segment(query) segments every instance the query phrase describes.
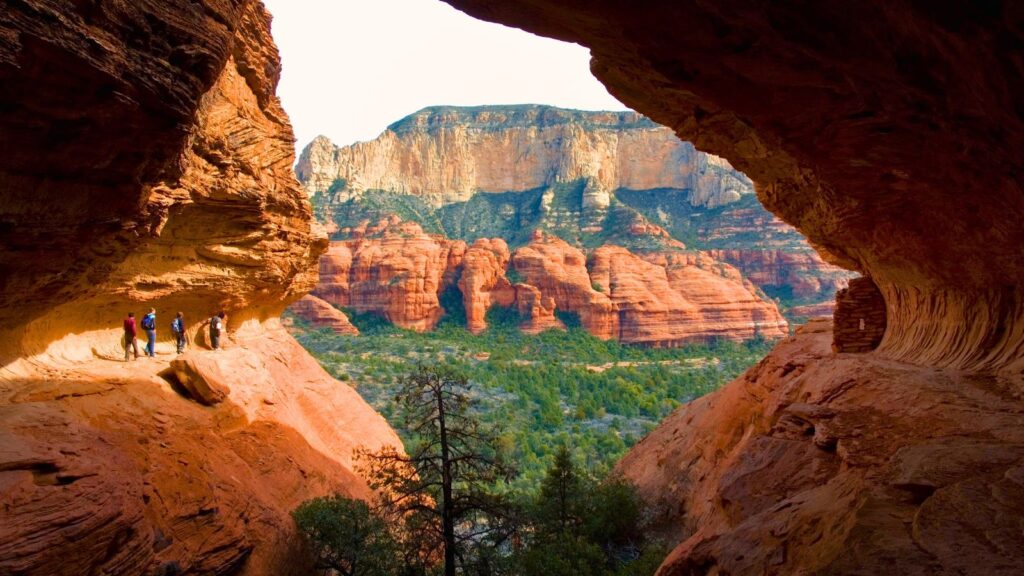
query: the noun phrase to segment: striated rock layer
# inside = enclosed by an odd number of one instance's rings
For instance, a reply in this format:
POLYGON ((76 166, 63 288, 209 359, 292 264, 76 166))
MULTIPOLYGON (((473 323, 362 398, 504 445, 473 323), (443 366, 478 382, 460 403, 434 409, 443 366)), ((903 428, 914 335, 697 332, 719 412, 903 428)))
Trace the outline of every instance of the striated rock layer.
POLYGON ((459 264, 466 249, 461 241, 450 241, 440 236, 425 234, 419 226, 413 223, 393 223, 368 236, 342 242, 334 242, 321 262, 321 284, 313 293, 334 306, 349 308, 358 313, 374 313, 401 327, 418 331, 432 330, 444 314, 439 297, 445 286, 445 281, 459 264))
POLYGON ((702 253, 667 252, 638 256, 621 247, 605 246, 594 251, 589 262, 585 253, 560 239, 537 231, 530 242, 511 253, 502 239, 480 239, 467 248, 464 243, 425 233, 417 224, 387 221, 361 227, 356 239, 334 242, 321 261, 321 281, 315 293, 331 304, 364 313, 373 312, 402 327, 420 331, 433 329, 446 312, 440 303, 443 292, 456 287, 461 294, 468 329, 476 334, 487 328, 486 316, 491 307, 515 308, 523 318, 523 330, 531 334, 550 328, 565 328, 555 314, 559 310, 577 315, 583 328, 599 338, 653 346, 671 346, 720 338, 739 341, 759 336, 770 339, 788 335, 788 325, 774 304, 764 299, 750 282, 745 281, 737 270, 702 253), (518 278, 514 286, 508 275, 518 278))
POLYGON ((351 389, 330 377, 273 319, 264 324, 249 322, 234 336, 235 345, 220 352, 194 349, 181 358, 193 383, 175 390, 177 379, 169 366, 170 348, 158 349, 158 359, 125 364, 102 358, 57 370, 38 367, 34 373, 0 379, 0 499, 0 572, 7 574, 72 574, 227 573, 270 574, 301 573, 304 559, 289 512, 304 499, 333 492, 364 498, 370 494, 363 480, 351 473, 353 449, 397 444, 399 440, 384 420, 351 389))
MULTIPOLYGON (((486 327, 486 313, 492 306, 509 307, 516 303, 517 293, 506 277, 506 270, 511 256, 507 245, 502 239, 479 239, 465 252, 458 287, 462 294, 468 329, 474 333, 482 332, 486 327)), ((523 303, 524 308, 533 313, 535 305, 531 299, 529 304, 523 303)), ((547 314, 543 311, 537 312, 541 315, 547 314)))
POLYGON ((400 442, 390 427, 350 388, 332 379, 278 324, 279 311, 315 286, 315 264, 327 243, 292 172, 294 137, 274 92, 281 64, 269 34, 270 18, 258 1, 111 3, 31 0, 6 4, 0 15, 0 238, 6 249, 0 252, 0 574, 283 574, 304 571, 289 512, 302 500, 332 492, 366 498, 370 491, 352 472, 352 449, 400 442), (121 320, 130 309, 139 315, 152 305, 158 309, 157 359, 121 364, 121 320), (184 311, 191 349, 174 370, 170 365, 169 322, 176 311, 184 311), (203 322, 218 310, 227 310, 229 335, 221 352, 204 350, 203 322))
POLYGON ((376 140, 338 147, 321 135, 302 151, 296 170, 310 195, 332 192, 334 202, 374 189, 420 196, 437 205, 466 200, 479 191, 491 192, 522 191, 593 177, 604 190, 671 187, 692 190, 692 204, 713 207, 725 204, 753 191, 750 181, 720 158, 696 151, 690 143, 679 140, 671 131, 634 112, 591 112, 532 105, 515 106, 451 107, 426 108, 389 126, 376 140))
POLYGON ((220 308, 236 316, 270 318, 315 285, 313 265, 326 245, 325 236, 311 219, 311 210, 290 169, 294 157, 291 127, 274 93, 281 64, 269 35, 269 16, 257 2, 225 2, 207 12, 191 2, 174 2, 158 7, 69 7, 20 5, 0 16, 1 28, 18 31, 20 43, 0 45, 0 82, 6 107, 0 118, 6 138, 25 130, 49 135, 54 144, 31 150, 37 136, 14 139, 25 152, 6 156, 0 170, 5 192, 0 211, 0 233, 9 249, 0 254, 0 298, 0 367, 20 358, 43 354, 76 361, 91 356, 89 344, 64 337, 118 326, 128 308, 158 304, 163 312, 182 311, 194 326, 220 308), (156 36, 121 23, 135 19, 177 23, 156 36), (78 71, 73 89, 57 87, 51 73, 71 66, 78 71))
POLYGON ((850 273, 842 268, 827 263, 816 252, 775 249, 765 250, 728 249, 724 250, 707 250, 708 254, 718 260, 728 263, 740 270, 745 278, 763 289, 779 292, 786 292, 788 297, 800 300, 832 299, 837 291, 845 287, 849 280, 850 273))

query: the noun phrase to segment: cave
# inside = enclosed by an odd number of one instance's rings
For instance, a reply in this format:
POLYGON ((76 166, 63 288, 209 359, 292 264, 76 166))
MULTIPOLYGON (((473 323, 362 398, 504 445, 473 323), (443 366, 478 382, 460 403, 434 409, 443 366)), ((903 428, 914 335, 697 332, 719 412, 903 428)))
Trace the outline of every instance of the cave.
MULTIPOLYGON (((878 330, 862 343, 839 339, 834 353, 832 323, 813 322, 733 383, 678 410, 617 466, 662 512, 657 521, 675 545, 658 574, 1006 574, 1024 571, 1021 523, 1024 513, 1024 192, 1021 188, 1024 8, 1010 3, 955 4, 908 1, 856 3, 660 2, 445 0, 473 16, 590 47, 592 71, 618 99, 751 176, 763 205, 802 232, 827 260, 869 277, 849 317, 856 332, 878 330)), ((331 380, 280 328, 277 315, 314 285, 316 259, 327 245, 293 177, 290 126, 273 93, 280 67, 264 8, 251 0, 118 3, 14 0, 0 14, 0 239, 0 437, 5 450, 0 456, 0 571, 15 573, 274 573, 289 563, 287 508, 308 491, 366 492, 346 461, 322 458, 368 435, 384 443, 395 434, 352 393, 328 392, 331 380), (85 371, 80 362, 116 348, 115 322, 125 300, 182 309, 194 320, 226 307, 248 347, 231 357, 231 400, 216 408, 168 405, 157 383, 130 371, 116 377, 85 371), (298 376, 324 396, 288 387, 298 376), (34 482, 41 469, 69 482, 34 482), (323 424, 332 411, 348 413, 345 421, 323 424), (143 263, 160 272, 144 278, 136 272, 143 263)))

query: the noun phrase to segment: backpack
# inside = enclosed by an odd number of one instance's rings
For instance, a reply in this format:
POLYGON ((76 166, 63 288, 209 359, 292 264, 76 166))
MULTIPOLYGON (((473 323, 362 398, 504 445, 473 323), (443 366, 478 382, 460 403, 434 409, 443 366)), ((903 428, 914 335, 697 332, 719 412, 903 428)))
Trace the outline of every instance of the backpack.
POLYGON ((152 314, 147 314, 142 320, 141 326, 145 330, 154 330, 156 326, 155 325, 155 316, 151 315, 152 314))
POLYGON ((222 327, 222 319, 218 316, 214 316, 210 322, 210 331, 212 335, 220 335, 222 327))
POLYGON ((171 321, 171 331, 176 334, 183 333, 183 328, 181 325, 181 321, 178 317, 171 321))

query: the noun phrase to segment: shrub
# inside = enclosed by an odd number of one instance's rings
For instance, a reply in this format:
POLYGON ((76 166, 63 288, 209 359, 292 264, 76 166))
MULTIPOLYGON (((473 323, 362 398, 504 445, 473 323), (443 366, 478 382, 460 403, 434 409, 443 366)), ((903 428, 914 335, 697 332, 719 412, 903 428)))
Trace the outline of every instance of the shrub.
POLYGON ((300 533, 309 545, 315 558, 317 567, 326 570, 334 570, 343 576, 391 576, 398 573, 398 549, 385 521, 373 513, 364 501, 352 499, 339 495, 317 498, 304 502, 292 512, 300 533))

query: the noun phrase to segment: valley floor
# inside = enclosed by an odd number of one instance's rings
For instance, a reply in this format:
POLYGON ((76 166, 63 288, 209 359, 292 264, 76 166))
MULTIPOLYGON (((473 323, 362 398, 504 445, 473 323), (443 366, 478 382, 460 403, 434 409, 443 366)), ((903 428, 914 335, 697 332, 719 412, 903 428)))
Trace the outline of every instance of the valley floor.
POLYGON ((467 375, 484 406, 478 417, 486 424, 499 425, 521 473, 514 487, 529 490, 535 488, 563 443, 586 458, 586 464, 599 475, 605 473, 633 445, 679 405, 713 391, 742 373, 766 354, 772 344, 762 341, 740 344, 729 342, 669 349, 642 348, 597 339, 578 327, 568 331, 550 330, 534 336, 519 332, 516 319, 494 310, 489 319, 490 329, 474 337, 454 318, 445 319, 436 331, 421 334, 396 328, 370 316, 353 316, 363 335, 346 337, 326 330, 315 330, 297 318, 292 326, 297 338, 335 378, 351 383, 376 410, 394 422, 393 390, 399 378, 410 372, 417 363, 445 362, 456 366, 467 375))

